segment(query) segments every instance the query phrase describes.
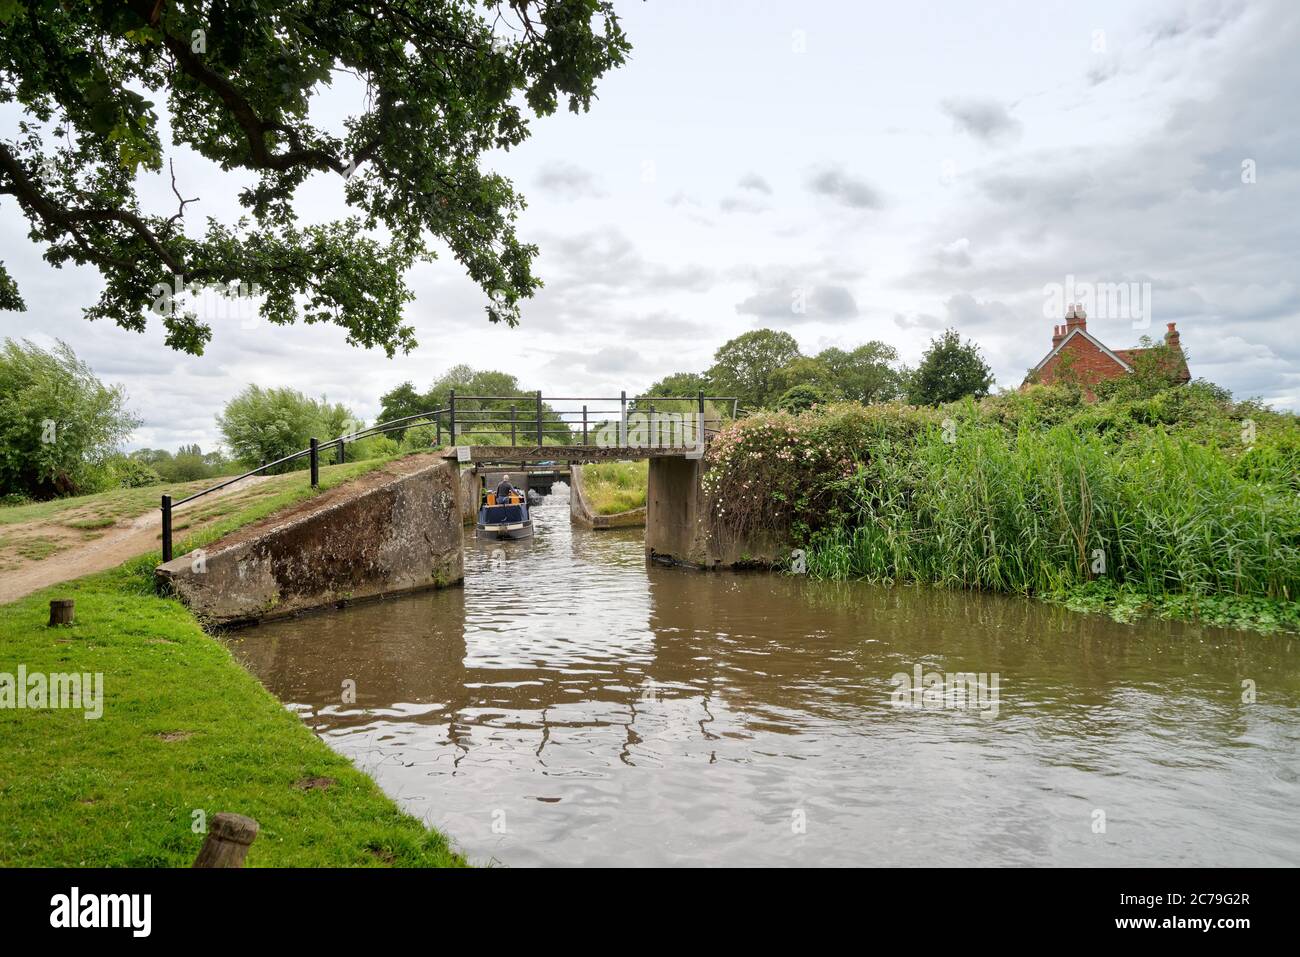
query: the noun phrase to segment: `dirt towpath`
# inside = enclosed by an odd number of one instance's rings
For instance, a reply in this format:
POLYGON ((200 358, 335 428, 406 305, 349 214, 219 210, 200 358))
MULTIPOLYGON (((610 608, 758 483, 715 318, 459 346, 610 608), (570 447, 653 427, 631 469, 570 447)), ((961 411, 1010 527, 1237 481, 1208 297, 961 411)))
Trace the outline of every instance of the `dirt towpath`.
MULTIPOLYGON (((75 544, 45 559, 23 563, 17 567, 0 572, 0 604, 11 602, 43 588, 117 566, 123 562, 159 547, 162 517, 156 508, 147 513, 121 522, 96 539, 75 544)), ((245 490, 266 480, 269 476, 252 476, 206 497, 210 499, 245 490)), ((37 521, 9 527, 11 531, 39 534, 44 523, 37 521)))

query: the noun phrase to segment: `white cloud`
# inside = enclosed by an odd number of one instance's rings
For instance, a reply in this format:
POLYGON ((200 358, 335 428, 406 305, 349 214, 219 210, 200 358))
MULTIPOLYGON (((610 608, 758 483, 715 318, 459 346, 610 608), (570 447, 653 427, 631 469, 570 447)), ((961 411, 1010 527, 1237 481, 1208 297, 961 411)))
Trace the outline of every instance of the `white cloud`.
MULTIPOLYGON (((205 357, 169 353, 155 324, 143 336, 80 317, 102 285, 93 270, 45 264, 13 199, 0 196, 0 257, 15 276, 31 311, 0 315, 0 335, 65 340, 107 380, 123 382, 144 421, 135 444, 213 443, 215 412, 249 382, 284 385, 347 403, 366 418, 377 414, 379 396, 407 378, 422 386, 455 362, 512 372, 525 387, 573 395, 641 387, 671 372, 704 368, 720 343, 761 323, 787 327, 813 344, 829 335, 846 345, 874 338, 890 341, 909 362, 947 325, 980 342, 1002 385, 1015 385, 1049 345, 1052 320, 1043 316, 1043 285, 1072 275, 1087 281, 1149 281, 1153 290, 1153 330, 1175 318, 1193 369, 1240 393, 1296 406, 1300 392, 1300 216, 1300 128, 1290 121, 1300 77, 1300 6, 1278 0, 1256 4, 1167 1, 1158 20, 1115 0, 1087 10, 1065 0, 1046 0, 1042 17, 1006 17, 989 33, 985 11, 955 9, 939 27, 925 12, 901 4, 883 12, 847 2, 819 13, 824 29, 807 28, 817 56, 772 53, 771 37, 788 37, 788 11, 760 4, 740 22, 724 5, 620 10, 636 52, 606 83, 590 113, 537 119, 532 140, 485 163, 516 182, 530 204, 518 220, 520 238, 541 248, 535 269, 545 284, 513 330, 485 322, 486 298, 450 256, 412 271, 415 301, 405 310, 422 346, 396 359, 349 347, 336 326, 220 327, 205 357), (856 37, 884 30, 892 42, 865 61, 856 37), (1107 26, 1107 52, 1090 53, 1087 42, 1099 22, 1107 26), (936 182, 948 161, 957 173, 942 190, 936 182), (1241 182, 1245 160, 1255 163, 1256 183, 1241 182), (795 289, 806 289, 804 313, 793 311, 795 289), (980 100, 965 92, 978 75, 980 100)), ((230 177, 187 158, 181 191, 203 197, 190 213, 228 218, 238 212, 230 177)), ((345 214, 338 177, 318 176, 307 182, 297 207, 314 221, 345 214)), ((1120 322, 1097 326, 1108 345, 1132 346, 1142 331, 1120 322)), ((146 192, 160 209, 176 205, 165 178, 151 177, 146 192)), ((0 136, 14 135, 14 108, 0 104, 0 136)))
POLYGON ((1011 115, 1005 105, 995 100, 989 99, 956 97, 945 100, 940 104, 941 110, 953 120, 955 128, 985 143, 996 144, 1016 139, 1021 134, 1022 124, 1011 115))
POLYGON ((538 188, 560 198, 569 199, 598 198, 604 195, 593 172, 576 164, 565 161, 552 161, 543 164, 539 170, 535 181, 538 188))
POLYGON ((808 180, 808 187, 814 193, 830 199, 841 205, 855 209, 878 209, 883 205, 883 201, 879 191, 864 179, 848 172, 839 167, 827 167, 812 173, 808 180))

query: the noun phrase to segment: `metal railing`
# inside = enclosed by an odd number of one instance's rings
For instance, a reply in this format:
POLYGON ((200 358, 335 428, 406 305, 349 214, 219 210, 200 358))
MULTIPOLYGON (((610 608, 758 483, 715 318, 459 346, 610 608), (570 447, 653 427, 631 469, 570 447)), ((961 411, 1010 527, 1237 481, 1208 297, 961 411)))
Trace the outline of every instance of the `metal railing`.
POLYGON ((701 416, 701 426, 710 435, 719 431, 708 426, 710 411, 720 420, 738 416, 738 401, 735 397, 707 396, 702 391, 693 396, 630 396, 624 391, 617 396, 591 397, 544 396, 539 392, 510 396, 485 396, 457 394, 454 390, 449 393, 448 425, 451 445, 466 435, 508 437, 508 446, 517 447, 522 441, 536 448, 548 444, 591 447, 593 433, 616 426, 619 434, 613 446, 627 447, 629 419, 639 413, 649 418, 644 426, 657 436, 676 423, 671 420, 685 404, 688 410, 701 416), (561 403, 582 403, 580 407, 565 409, 557 407, 561 403), (607 403, 614 407, 603 407, 592 403, 607 403))
POLYGON ((248 478, 266 472, 271 469, 297 461, 305 457, 309 457, 310 485, 314 488, 319 486, 320 452, 336 448, 336 465, 346 461, 346 443, 393 431, 431 425, 436 429, 435 445, 441 444, 442 417, 448 410, 442 409, 404 417, 339 436, 324 443, 313 437, 307 448, 272 461, 174 502, 170 495, 161 495, 162 562, 171 561, 173 556, 173 541, 172 518, 175 509, 248 478), (424 423, 410 424, 422 418, 424 423))
MULTIPOLYGON (((455 445, 459 436, 509 436, 509 446, 518 447, 521 438, 538 448, 550 445, 592 447, 591 438, 596 432, 616 428, 615 448, 633 448, 628 443, 630 417, 644 413, 647 432, 659 442, 667 422, 670 442, 680 413, 662 410, 664 404, 691 403, 701 418, 697 426, 702 442, 720 430, 708 427, 710 407, 717 415, 717 403, 729 403, 732 420, 739 415, 737 398, 707 396, 701 391, 694 397, 654 396, 628 396, 624 390, 618 397, 550 397, 544 402, 541 392, 512 396, 461 396, 451 389, 447 408, 398 418, 321 442, 313 437, 307 447, 173 502, 170 495, 161 495, 162 561, 173 560, 173 510, 251 477, 308 457, 311 488, 319 487, 320 453, 336 448, 336 465, 346 461, 346 443, 393 431, 432 426, 435 430, 434 446, 441 446, 445 427, 449 444, 455 445), (580 409, 557 409, 548 403, 583 403, 580 409), (616 403, 617 409, 592 408, 589 403, 616 403), (525 403, 526 415, 520 417, 520 405, 525 403), (483 407, 480 403, 492 403, 495 407, 483 407)), ((610 447, 608 443, 597 439, 596 446, 610 447)))

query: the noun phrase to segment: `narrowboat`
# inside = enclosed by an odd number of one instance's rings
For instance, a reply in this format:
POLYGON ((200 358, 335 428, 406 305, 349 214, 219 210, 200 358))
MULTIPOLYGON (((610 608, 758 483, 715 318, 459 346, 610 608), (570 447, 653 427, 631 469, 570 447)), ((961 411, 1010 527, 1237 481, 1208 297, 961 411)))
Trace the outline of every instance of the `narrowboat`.
POLYGON ((476 533, 479 538, 498 540, 514 540, 532 537, 535 532, 530 518, 527 490, 514 488, 504 501, 499 501, 495 489, 497 483, 488 484, 488 477, 484 476, 476 533))

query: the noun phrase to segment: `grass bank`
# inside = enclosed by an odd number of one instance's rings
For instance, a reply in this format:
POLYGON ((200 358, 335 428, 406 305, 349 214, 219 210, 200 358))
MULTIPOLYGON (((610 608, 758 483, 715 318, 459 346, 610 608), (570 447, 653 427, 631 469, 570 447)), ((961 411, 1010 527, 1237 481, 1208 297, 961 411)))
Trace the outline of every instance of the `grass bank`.
MULTIPOLYGON (((154 593, 152 571, 161 556, 154 552, 107 572, 60 585, 0 608, 0 672, 103 674, 103 715, 87 721, 83 711, 0 708, 0 866, 189 866, 204 839, 193 827, 198 813, 237 812, 258 819, 262 829, 248 856, 248 866, 446 866, 463 864, 442 836, 400 810, 371 779, 334 753, 241 667, 221 644, 205 634, 181 603, 154 593), (48 629, 48 602, 54 596, 76 600, 77 625, 48 629)), ((247 503, 177 543, 177 555, 204 545, 232 529, 315 493, 300 483, 247 503)), ((378 460, 339 466, 321 481, 328 487, 382 464, 378 460)))
POLYGON ((1300 422, 1252 403, 1234 403, 1212 386, 1192 385, 1141 397, 1086 404, 1074 390, 1039 387, 1020 393, 940 408, 832 406, 801 415, 762 414, 731 427, 710 450, 708 482, 715 495, 713 522, 729 529, 773 528, 806 548, 807 570, 820 578, 929 583, 1032 595, 1128 619, 1149 613, 1268 630, 1300 630, 1300 422))
MULTIPOLYGON (((0 571, 15 568, 26 562, 43 560, 100 538, 118 526, 144 515, 157 513, 161 494, 170 494, 176 501, 223 481, 217 477, 186 483, 122 489, 0 508, 0 571)), ((201 499, 175 512, 174 534, 198 529, 270 503, 274 508, 285 502, 284 497, 310 493, 306 471, 295 471, 253 480, 226 493, 201 499)), ((325 488, 390 461, 392 456, 320 467, 320 478, 325 488)))
POLYGON ((648 479, 648 460, 630 462, 611 462, 591 463, 582 466, 583 488, 588 503, 595 515, 612 515, 644 507, 646 503, 648 479))
MULTIPOLYGON (((305 472, 288 473, 268 479, 264 482, 226 500, 216 499, 207 504, 201 499, 176 511, 173 518, 174 556, 178 557, 196 548, 202 547, 240 527, 261 519, 280 509, 304 500, 387 464, 397 455, 319 468, 319 488, 313 489, 305 472)), ((144 557, 144 566, 151 578, 153 568, 161 559, 161 553, 144 557)))

